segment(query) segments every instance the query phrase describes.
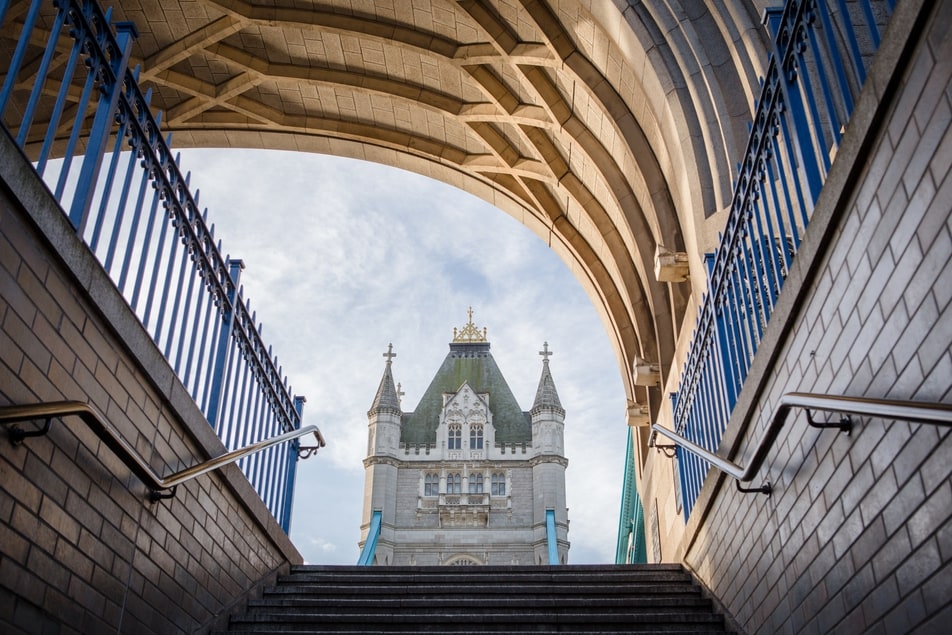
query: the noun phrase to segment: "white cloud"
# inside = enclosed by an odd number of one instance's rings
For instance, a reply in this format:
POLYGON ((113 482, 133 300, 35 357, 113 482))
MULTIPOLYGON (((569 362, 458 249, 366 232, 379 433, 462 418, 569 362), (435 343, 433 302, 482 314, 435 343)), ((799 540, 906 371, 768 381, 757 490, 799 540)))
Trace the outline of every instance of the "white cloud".
POLYGON ((363 459, 366 454, 366 415, 383 371, 382 354, 391 341, 398 355, 392 368, 405 393, 404 409, 413 408, 446 354, 453 327, 465 324, 467 307, 474 306, 474 322, 488 328, 493 354, 519 402, 528 410, 534 396, 541 368, 538 352, 546 340, 555 352, 550 365, 566 412, 566 450, 570 463, 567 475, 572 563, 613 561, 624 453, 624 397, 615 359, 596 311, 566 267, 534 234, 500 211, 464 193, 420 176, 382 166, 324 156, 271 152, 192 150, 183 153, 182 165, 193 170, 192 186, 198 186, 227 252, 245 260, 244 288, 297 394, 306 394, 305 423, 317 423, 330 444, 315 458, 299 464, 291 537, 309 563, 352 564, 356 561, 363 496, 363 459))

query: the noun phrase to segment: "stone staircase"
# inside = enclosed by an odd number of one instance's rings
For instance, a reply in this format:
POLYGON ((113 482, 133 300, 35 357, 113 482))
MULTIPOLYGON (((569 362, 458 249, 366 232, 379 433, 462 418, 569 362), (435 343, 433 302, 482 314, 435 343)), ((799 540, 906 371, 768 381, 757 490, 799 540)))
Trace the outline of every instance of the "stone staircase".
POLYGON ((379 633, 616 633, 732 633, 689 574, 680 565, 568 566, 474 567, 386 567, 298 566, 263 593, 263 598, 251 601, 244 615, 232 616, 228 632, 379 633))

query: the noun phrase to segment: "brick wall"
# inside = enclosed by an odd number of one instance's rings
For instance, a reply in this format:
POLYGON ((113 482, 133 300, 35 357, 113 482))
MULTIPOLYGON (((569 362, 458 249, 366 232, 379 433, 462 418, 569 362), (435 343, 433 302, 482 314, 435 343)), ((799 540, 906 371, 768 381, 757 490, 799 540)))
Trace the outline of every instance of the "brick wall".
MULTIPOLYGON (((273 575, 301 557, 235 466, 180 486, 174 499, 149 504, 145 486, 76 418, 55 421, 48 436, 30 439, 17 448, 0 438, 0 632, 94 632, 163 633, 202 630, 273 575)), ((109 419, 159 474, 167 474, 224 451, 221 445, 140 326, 5 133, 0 144, 0 405, 72 399, 91 403, 109 419)))
MULTIPOLYGON (((794 289, 785 289, 785 319, 773 320, 768 336, 776 356, 766 349, 745 389, 725 445, 739 450, 735 459, 744 463, 782 393, 798 391, 950 403, 952 399, 952 169, 952 104, 952 2, 901 1, 875 68, 808 232, 806 257, 792 277, 794 289)), ((774 484, 773 495, 739 494, 725 478, 709 477, 679 552, 749 633, 845 632, 946 632, 952 610, 952 444, 948 429, 875 419, 861 420, 850 436, 808 428, 802 412, 790 417, 758 478, 774 484)))

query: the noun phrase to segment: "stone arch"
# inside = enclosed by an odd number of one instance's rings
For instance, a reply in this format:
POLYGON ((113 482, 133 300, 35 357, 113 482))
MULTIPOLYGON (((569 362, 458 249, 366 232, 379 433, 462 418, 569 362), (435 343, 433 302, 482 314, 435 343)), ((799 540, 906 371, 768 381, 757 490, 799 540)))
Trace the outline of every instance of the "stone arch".
POLYGON ((654 250, 658 244, 696 256, 707 247, 711 216, 729 203, 733 164, 742 151, 758 72, 766 59, 762 30, 756 24, 755 0, 697 0, 585 2, 576 0, 416 0, 412 3, 326 0, 312 4, 257 0, 168 0, 159 12, 144 12, 139 3, 114 0, 116 20, 134 20, 140 33, 133 50, 133 64, 141 65, 140 81, 154 90, 153 101, 177 147, 247 147, 321 152, 376 161, 431 176, 483 198, 527 225, 555 250, 579 280, 601 315, 615 350, 629 401, 659 406, 661 392, 635 386, 631 362, 637 357, 659 362, 666 374, 674 360, 679 331, 691 327, 690 299, 703 293, 703 272, 697 270, 690 285, 658 282, 653 273, 654 250))
POLYGON ((442 563, 445 566, 482 566, 486 564, 484 560, 469 554, 463 553, 465 554, 457 554, 452 556, 442 563))

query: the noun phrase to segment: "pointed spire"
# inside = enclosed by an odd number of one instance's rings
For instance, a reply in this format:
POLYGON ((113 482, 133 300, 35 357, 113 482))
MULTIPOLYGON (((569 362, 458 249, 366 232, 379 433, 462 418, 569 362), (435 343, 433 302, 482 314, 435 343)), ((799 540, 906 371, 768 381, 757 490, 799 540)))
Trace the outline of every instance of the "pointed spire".
POLYGON ((545 408, 552 409, 564 414, 564 410, 561 404, 549 367, 549 357, 554 353, 549 350, 548 343, 545 341, 543 348, 539 353, 543 358, 543 368, 532 409, 533 412, 541 408, 545 408))
POLYGON ((387 358, 385 370, 368 415, 384 410, 392 410, 400 414, 400 401, 398 392, 395 386, 391 370, 392 360, 396 355, 393 351, 392 343, 389 343, 387 352, 382 355, 387 358))

